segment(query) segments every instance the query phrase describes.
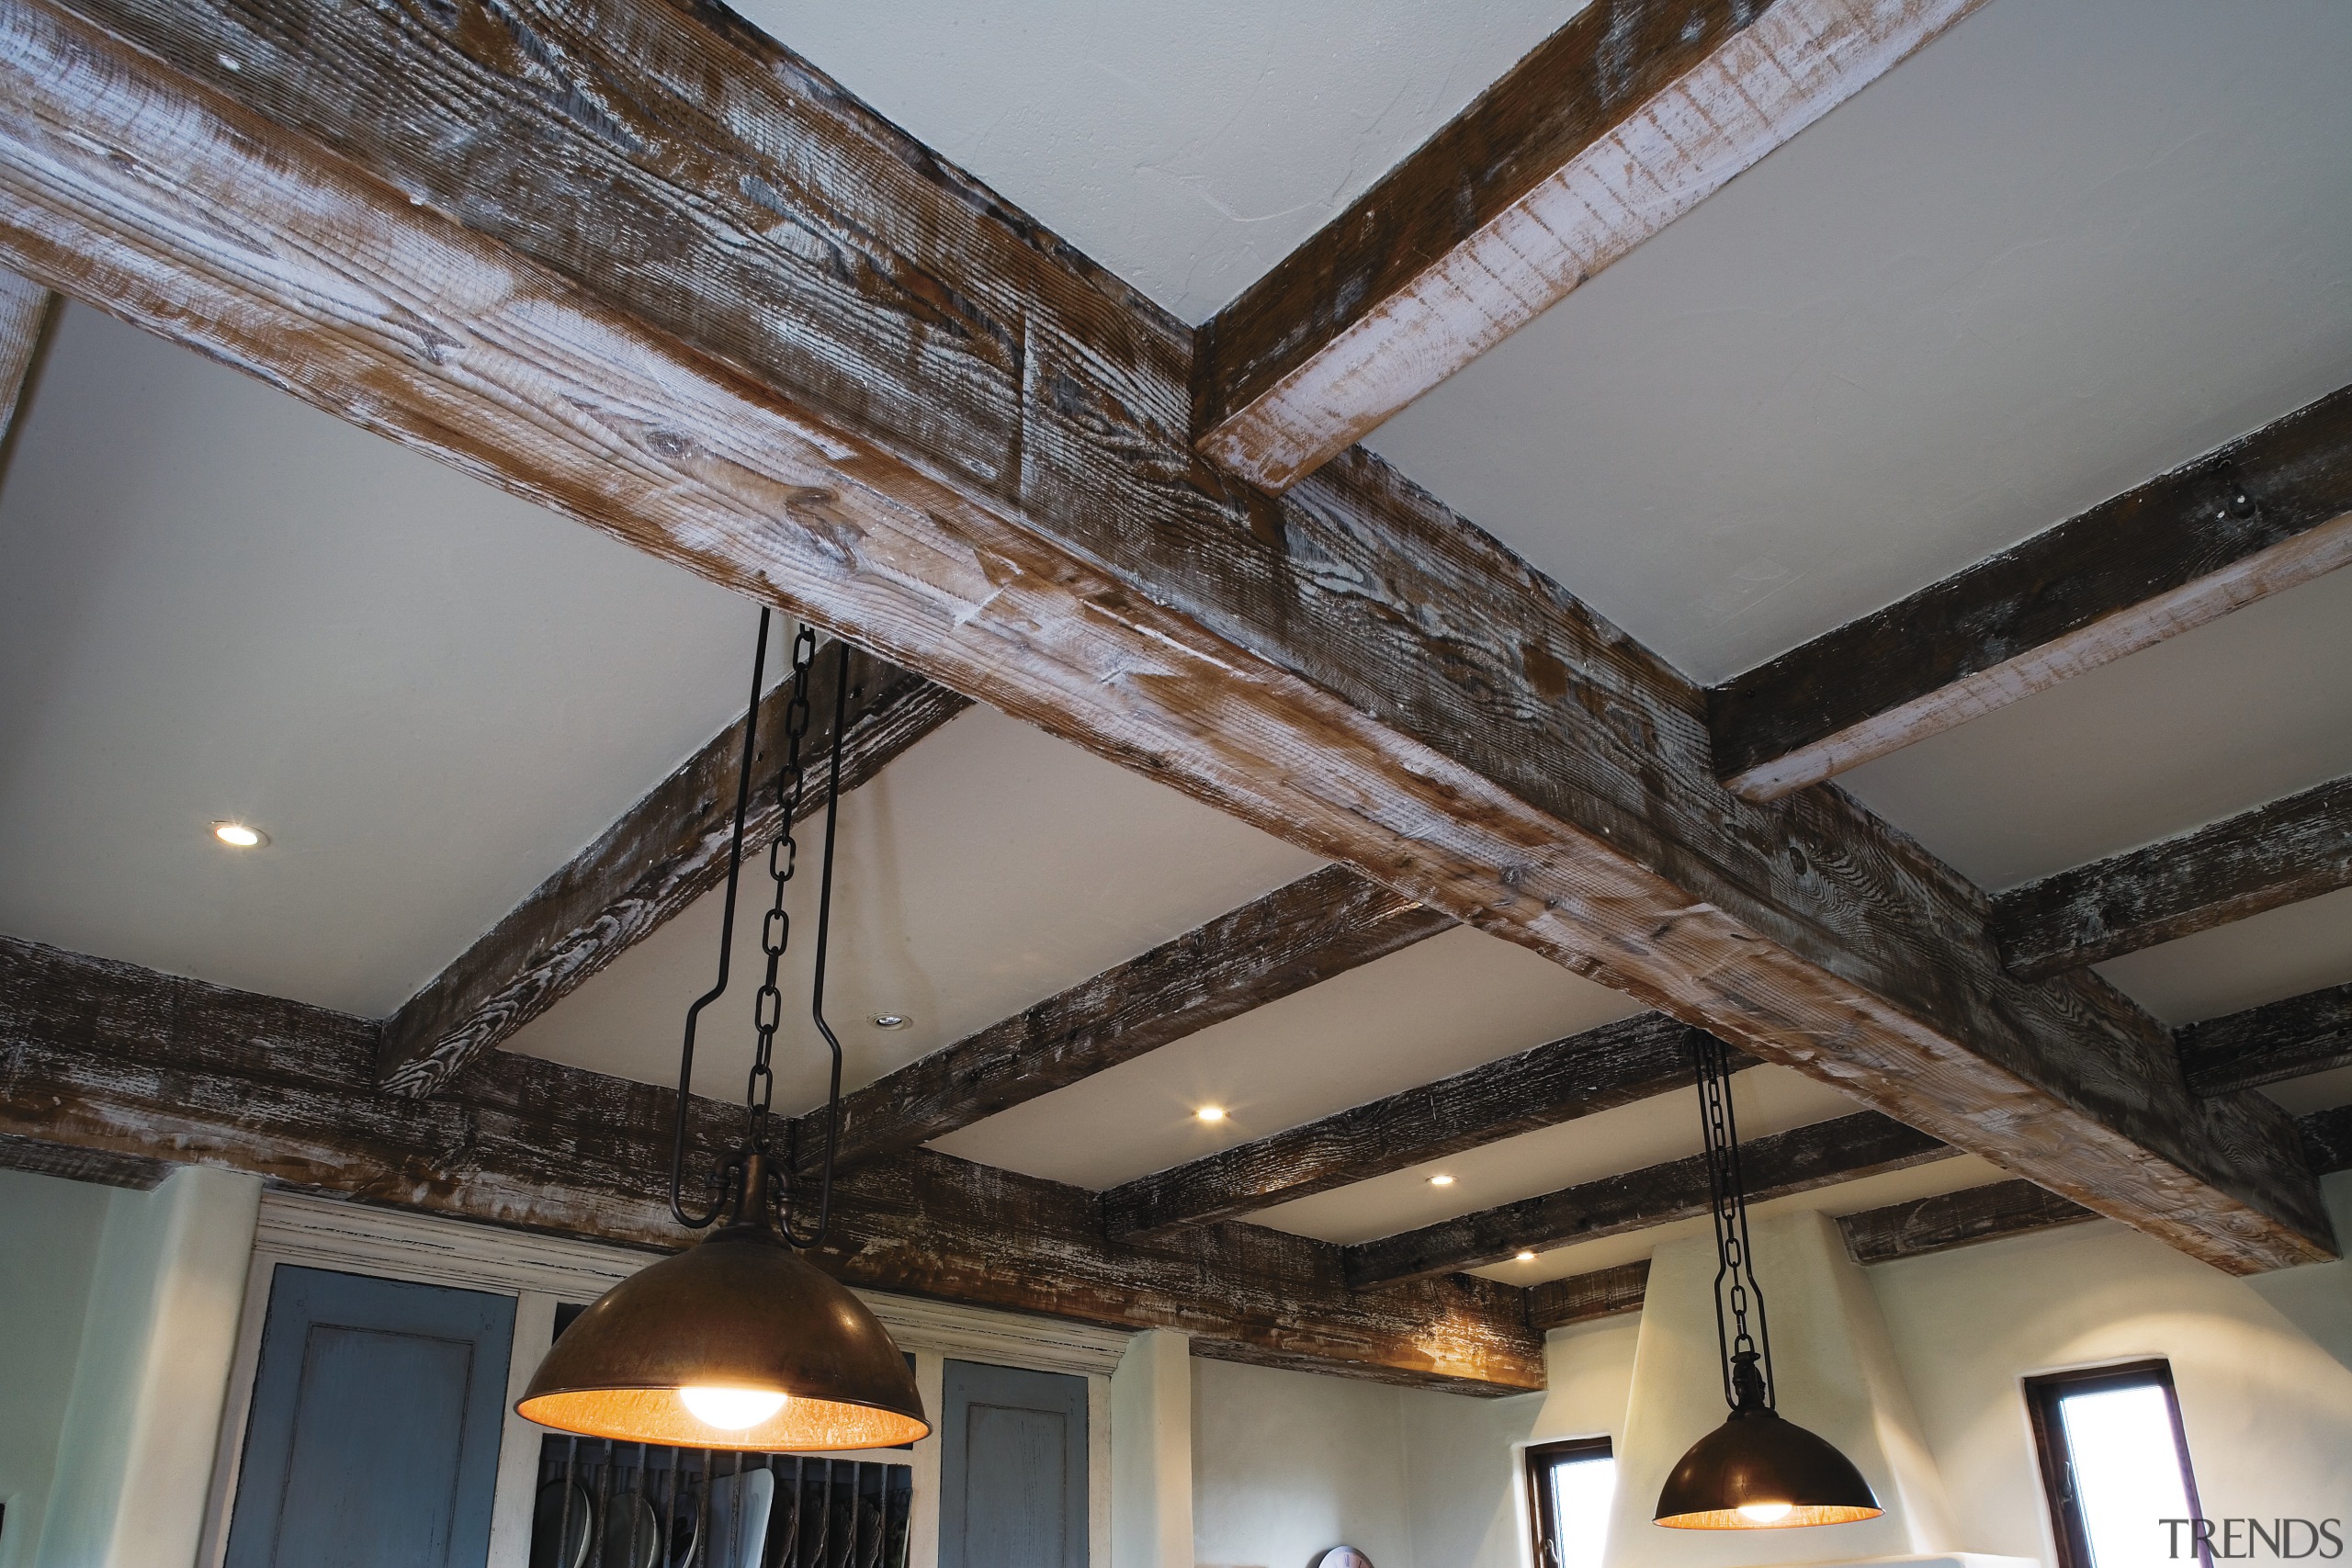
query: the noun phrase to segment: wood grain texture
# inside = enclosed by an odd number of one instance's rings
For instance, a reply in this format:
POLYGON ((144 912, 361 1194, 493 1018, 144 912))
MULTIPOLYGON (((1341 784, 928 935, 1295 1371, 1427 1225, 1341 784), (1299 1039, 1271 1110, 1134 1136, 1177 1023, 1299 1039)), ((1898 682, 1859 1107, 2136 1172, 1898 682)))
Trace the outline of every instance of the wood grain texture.
MULTIPOLYGON (((1433 936, 1456 923, 1341 866, 1319 870, 967 1038, 902 1066, 843 1098, 839 1162, 846 1168, 909 1149, 1433 936)), ((821 1116, 803 1118, 802 1147, 822 1147, 821 1116)))
MULTIPOLYGON (((224 1166, 299 1189, 522 1228, 668 1250, 687 1239, 665 1207, 671 1091, 503 1052, 477 1065, 464 1096, 419 1100, 385 1094, 374 1080, 375 1024, 345 1015, 0 937, 0 1135, 109 1158, 224 1166)), ((1392 1299, 1348 1290, 1338 1247, 1251 1226, 1208 1226, 1144 1246, 1103 1246, 1094 1227, 1093 1194, 921 1150, 843 1179, 836 1192, 833 1232, 816 1260, 852 1284, 1119 1326, 1180 1328, 1221 1357, 1470 1393, 1503 1394, 1543 1386, 1542 1341, 1526 1325, 1521 1292, 1483 1280, 1440 1281, 1392 1299)), ((736 1109, 702 1101, 694 1116, 697 1143, 707 1151, 736 1125, 736 1109)))
POLYGON ((1834 790, 1758 807, 1713 780, 1702 693, 1521 560, 1357 449, 1273 502, 1228 482, 1189 451, 1190 333, 766 40, 646 0, 384 14, 276 0, 243 6, 76 0, 139 49, 47 0, 0 6, 0 264, 261 376, 313 403, 758 598, 1573 968, 2233 1270, 2328 1256, 2334 1238, 2286 1117, 2254 1097, 2190 1097, 2166 1031, 2092 978, 2029 986, 2001 971, 1981 893, 1834 790))
POLYGON ((2024 1180, 1991 1184, 1841 1216, 1838 1223, 1849 1252, 1855 1261, 1865 1265, 1920 1256, 2006 1236, 2098 1218, 2093 1213, 2024 1180))
POLYGON ((2249 1089, 2352 1065, 2352 985, 2325 988, 2188 1026, 2177 1032, 2186 1079, 2197 1093, 2219 1094, 2249 1089))
POLYGON ((2307 1114, 2298 1120, 2298 1130, 2312 1171, 2322 1176, 2352 1168, 2352 1104, 2307 1114))
MULTIPOLYGON (((1123 1184, 1102 1193, 1104 1231, 1115 1236, 1244 1214, 1691 1085, 1693 1068, 1686 1027, 1662 1014, 1651 1013, 1607 1024, 1123 1184)), ((1735 1068, 1756 1065, 1735 1053, 1735 1068)))
POLYGON ((1616 1267, 1538 1283, 1527 1289, 1527 1315, 1531 1327, 1541 1331, 1642 1310, 1652 1262, 1646 1258, 1616 1267))
MULTIPOLYGON (((385 1021, 379 1073, 390 1091, 419 1097, 441 1089, 466 1068, 725 879, 742 739, 740 722, 712 739, 385 1021)), ((842 787, 856 789, 910 747, 970 705, 967 699, 855 649, 848 671, 853 688, 842 755, 842 787)), ((764 699, 760 715, 761 757, 746 832, 746 857, 765 852, 782 828, 772 780, 781 761, 788 682, 764 699)), ((806 754, 812 761, 803 800, 803 817, 823 809, 829 787, 822 761, 831 746, 832 705, 812 699, 806 754)), ((821 690, 830 691, 833 656, 820 650, 821 690)))
POLYGON ((2318 576, 2352 560, 2352 387, 2335 392, 1905 599, 1822 636, 1715 689, 1710 705, 1718 773, 1740 794, 1767 800, 1829 777, 2318 576))
MULTIPOLYGON (((1711 1202, 1704 1156, 1690 1156, 1346 1247, 1349 1280, 1363 1290, 1503 1262, 1523 1248, 1536 1250, 1652 1227, 1707 1213, 1711 1202)), ((1874 1111, 1861 1111, 1826 1122, 1742 1142, 1741 1159, 1747 1192, 1753 1202, 1944 1158, 1960 1152, 1874 1111)))
POLYGON ((1533 318, 1960 19, 1976 0, 1596 0, 1480 96, 1469 107, 1219 313, 1205 332, 1196 415, 1201 449, 1230 472, 1280 492, 1533 318))
POLYGON ((17 417, 36 370, 40 348, 62 302, 55 293, 16 274, 0 269, 0 477, 4 477, 16 443, 17 417))
POLYGON ((0 1168, 88 1183, 147 1191, 161 1184, 174 1168, 170 1162, 139 1156, 56 1145, 12 1134, 0 1134, 0 1168))
POLYGON ((2204 828, 2007 890, 1995 899, 1996 925, 2004 957, 2012 972, 2041 977, 2101 962, 2352 886, 2352 779, 2333 781, 2204 828))

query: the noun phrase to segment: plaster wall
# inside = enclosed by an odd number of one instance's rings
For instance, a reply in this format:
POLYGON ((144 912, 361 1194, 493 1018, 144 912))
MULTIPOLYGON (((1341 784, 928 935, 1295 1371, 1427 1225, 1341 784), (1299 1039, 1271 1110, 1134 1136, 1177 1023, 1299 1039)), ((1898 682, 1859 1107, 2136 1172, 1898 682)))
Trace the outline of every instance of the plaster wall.
POLYGON ((189 1167, 179 1168, 154 1192, 112 1191, 100 1232, 37 1562, 43 1568, 190 1568, 197 1558, 255 1227, 261 1181, 248 1175, 189 1167))
POLYGON ((89 1304, 92 1278, 111 1191, 107 1188, 12 1171, 0 1171, 0 1568, 31 1568, 46 1512, 89 1304))

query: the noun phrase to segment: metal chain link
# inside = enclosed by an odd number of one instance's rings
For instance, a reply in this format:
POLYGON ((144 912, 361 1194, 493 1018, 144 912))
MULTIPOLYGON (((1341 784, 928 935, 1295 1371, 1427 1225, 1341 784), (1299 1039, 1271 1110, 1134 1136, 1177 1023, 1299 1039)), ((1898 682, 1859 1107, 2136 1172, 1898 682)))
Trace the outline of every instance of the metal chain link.
POLYGON ((1716 1287, 1719 1348, 1723 1354, 1725 1399, 1736 1409, 1741 1404, 1737 1369, 1743 1357, 1761 1363, 1761 1401, 1767 1409, 1774 1407, 1763 1294, 1755 1279, 1736 1121, 1729 1095, 1730 1072, 1727 1047, 1710 1034, 1691 1031, 1711 1200, 1711 1215, 1718 1253, 1716 1287), (1749 1321, 1752 1309, 1759 1334, 1751 1334, 1749 1321))
POLYGON ((801 751, 810 723, 809 680, 817 641, 814 629, 804 623, 796 635, 791 651, 791 695, 786 705, 785 759, 776 777, 775 800, 780 829, 769 851, 768 864, 773 888, 772 905, 763 919, 761 942, 765 960, 763 982, 755 997, 753 1013, 757 1042, 746 1089, 748 1133, 752 1146, 767 1153, 774 1077, 772 1066, 775 1036, 781 1021, 780 964, 788 946, 790 920, 785 907, 787 888, 796 873, 797 850, 795 826, 801 814, 807 777, 801 751))

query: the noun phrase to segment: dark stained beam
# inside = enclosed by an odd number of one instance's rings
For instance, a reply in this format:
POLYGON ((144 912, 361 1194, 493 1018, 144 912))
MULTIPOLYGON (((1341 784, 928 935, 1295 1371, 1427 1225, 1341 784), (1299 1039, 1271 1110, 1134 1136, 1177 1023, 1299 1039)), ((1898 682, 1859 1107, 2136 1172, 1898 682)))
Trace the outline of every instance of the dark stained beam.
POLYGON ((2098 1218, 2093 1213, 2026 1181, 2017 1180, 1985 1185, 1842 1216, 1838 1223, 1849 1254, 1857 1263, 1869 1264, 1920 1256, 2001 1237, 2098 1218))
MULTIPOLYGON (((724 880, 741 750, 741 722, 718 733, 386 1021, 379 1075, 392 1093, 430 1095, 724 880)), ((843 791, 862 785, 910 747, 970 705, 967 699, 859 650, 853 650, 849 673, 853 687, 841 762, 843 791)), ((782 823, 772 783, 781 761, 788 682, 763 701, 759 728, 763 753, 746 835, 747 854, 774 841, 782 823)), ((813 701, 805 753, 820 765, 831 743, 832 708, 829 696, 813 701)), ((812 764, 802 801, 803 816, 823 809, 828 788, 825 767, 812 764)), ((830 694, 835 657, 829 646, 819 654, 816 692, 830 694)))
MULTIPOLYGON (((1693 1072, 1686 1025, 1651 1012, 1596 1028, 1134 1180, 1104 1192, 1102 1201, 1105 1232, 1114 1236, 1240 1215, 1691 1085, 1693 1072)), ((1754 1059, 1734 1055, 1734 1066, 1754 1066, 1754 1059)))
POLYGON ((2311 1168, 2315 1174, 2326 1175, 2352 1168, 2352 1104, 2306 1114, 2298 1119, 2298 1129, 2311 1168))
POLYGON ((1869 84, 1972 9, 1976 0, 1922 0, 1880 6, 1846 0, 1596 0, 1494 84, 1464 112, 1219 313, 1206 331, 1198 387, 1200 448, 1229 471, 1271 491, 1284 491, 1869 84))
POLYGON ((41 346, 62 302, 55 293, 16 274, 0 269, 0 478, 5 476, 17 436, 17 420, 37 369, 41 346))
POLYGON ((1980 892, 1837 791, 1807 791, 1767 808, 1728 795, 1712 778, 1702 692, 1506 549, 1357 449, 1275 501, 1227 480, 1190 452, 1191 333, 727 12, 627 0, 371 12, 293 0, 17 0, 0 13, 0 265, 252 372, 323 408, 747 593, 1580 972, 2232 1270, 2245 1272, 2331 1255, 2334 1234, 2286 1117, 2256 1097, 2191 1097, 2167 1030, 2092 979, 2024 984, 2001 970, 1980 892))
MULTIPOLYGON (((106 1159, 204 1164, 253 1172, 280 1185, 449 1216, 659 1249, 691 1239, 668 1219, 665 1200, 672 1091, 501 1052, 477 1066, 464 1096, 417 1100, 385 1094, 373 1079, 376 1025, 345 1015, 0 937, 0 1135, 106 1159)), ((854 1285, 1122 1326, 1182 1328, 1218 1357, 1492 1395, 1542 1387, 1543 1357, 1518 1288, 1477 1280, 1443 1280, 1389 1300, 1348 1290, 1339 1247, 1253 1226, 1212 1226, 1139 1245, 1103 1245, 1095 1228, 1092 1193, 920 1151, 842 1179, 836 1190, 831 1233, 815 1260, 854 1285)), ((705 1101, 695 1111, 696 1139, 707 1150, 737 1123, 734 1109, 705 1101)))
MULTIPOLYGON (((1456 922, 1340 866, 1317 871, 965 1039, 924 1056, 844 1097, 839 1160, 847 1168, 900 1153, 1435 935, 1456 922)), ((802 1147, 821 1147, 821 1118, 804 1118, 802 1147)))
POLYGON ((2272 802, 2212 825, 2008 890, 1996 898, 1996 926, 2004 956, 2013 972, 2034 978, 2079 968, 2352 886, 2352 780, 2345 778, 2272 802))
POLYGON ((0 1168, 96 1184, 147 1191, 161 1184, 174 1168, 171 1162, 144 1156, 51 1144, 12 1134, 0 1134, 0 1168))
POLYGON ((1637 1311, 1644 1306, 1651 1262, 1645 1258, 1615 1267, 1542 1282, 1527 1288, 1526 1314, 1531 1326, 1538 1332, 1637 1311))
POLYGON ((2177 1032, 2184 1070, 2190 1088, 2199 1093, 2221 1095, 2352 1065, 2352 985, 2322 989, 2188 1026, 2177 1032))
POLYGON ((2323 574, 2352 559, 2352 388, 2344 389, 1891 605, 1843 626, 1718 687, 1710 694, 1716 770, 1731 787, 1749 798, 1767 801, 1841 773, 2323 574))
MULTIPOLYGON (((1348 1276, 1358 1288, 1370 1289, 1499 1263, 1524 1248, 1536 1251, 1651 1227, 1708 1213, 1710 1199, 1704 1156, 1691 1156, 1346 1247, 1348 1276)), ((1960 1151, 1877 1112, 1864 1111, 1747 1141, 1740 1149, 1747 1196, 1755 1202, 1948 1157, 1960 1151)))

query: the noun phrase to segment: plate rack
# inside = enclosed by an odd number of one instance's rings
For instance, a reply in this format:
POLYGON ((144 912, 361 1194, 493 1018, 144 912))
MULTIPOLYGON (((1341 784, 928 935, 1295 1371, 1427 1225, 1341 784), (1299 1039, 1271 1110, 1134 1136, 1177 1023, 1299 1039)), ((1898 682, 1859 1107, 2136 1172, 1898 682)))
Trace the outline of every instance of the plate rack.
POLYGON ((911 1464, 803 1456, 688 1450, 552 1435, 543 1438, 530 1557, 531 1568, 907 1568, 912 1494, 911 1464), (763 1469, 774 1475, 768 1519, 755 1556, 743 1537, 745 1498, 759 1489, 744 1479, 763 1469), (712 1561, 712 1543, 718 1543, 729 1562, 712 1561))

